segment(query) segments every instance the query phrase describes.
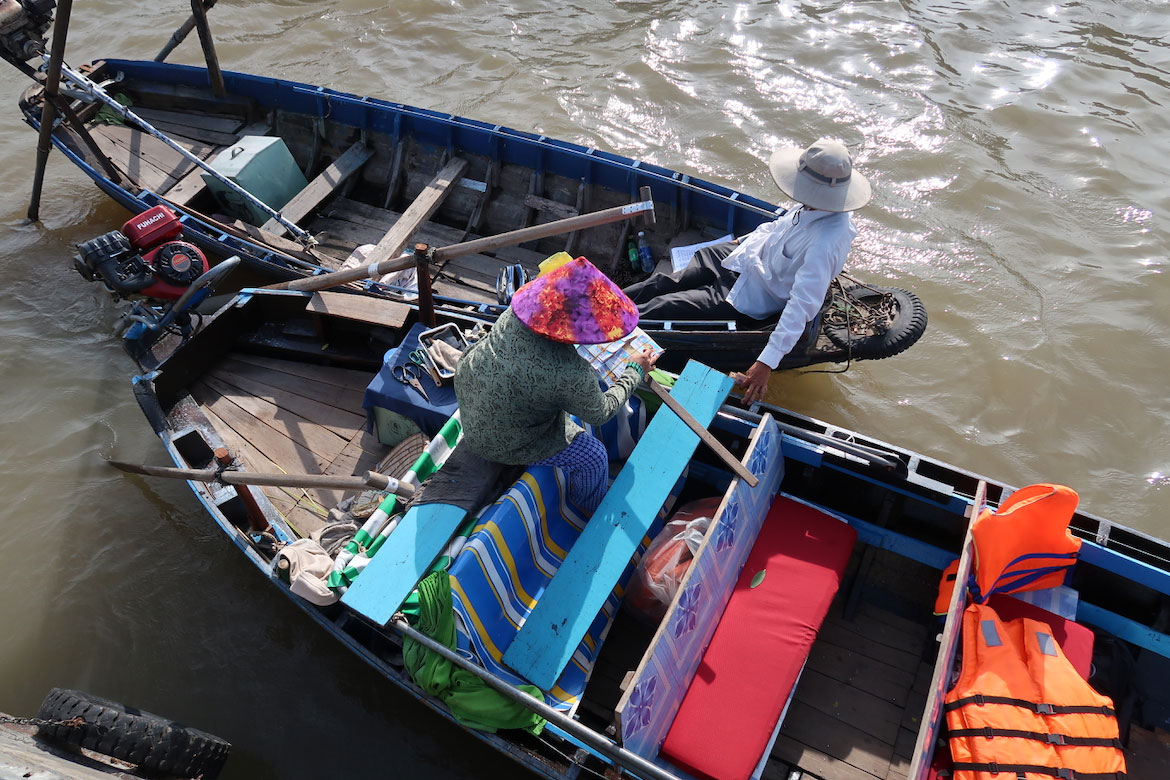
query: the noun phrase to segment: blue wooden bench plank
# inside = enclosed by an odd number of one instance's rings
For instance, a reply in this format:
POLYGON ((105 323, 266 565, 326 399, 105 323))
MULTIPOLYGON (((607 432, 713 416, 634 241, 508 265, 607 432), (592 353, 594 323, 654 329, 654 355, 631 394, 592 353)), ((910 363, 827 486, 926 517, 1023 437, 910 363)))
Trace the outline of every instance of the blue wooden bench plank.
POLYGON ((386 625, 444 549, 466 515, 465 509, 450 504, 434 503, 415 506, 409 510, 378 552, 342 597, 341 603, 379 625, 386 625))
MULTIPOLYGON (((601 504, 504 655, 505 664, 544 691, 552 688, 626 567, 637 546, 695 451, 700 437, 664 406, 651 422, 601 504)), ((709 425, 733 385, 730 377, 691 360, 671 393, 703 426, 709 425)))

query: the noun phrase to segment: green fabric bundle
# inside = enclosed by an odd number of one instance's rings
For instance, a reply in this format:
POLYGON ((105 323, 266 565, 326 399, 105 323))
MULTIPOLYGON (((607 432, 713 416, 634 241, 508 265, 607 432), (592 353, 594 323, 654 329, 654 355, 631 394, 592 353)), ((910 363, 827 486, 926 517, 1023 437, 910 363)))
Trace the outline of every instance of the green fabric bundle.
MULTIPOLYGON (((438 698, 446 704, 457 721, 468 727, 491 732, 501 729, 523 729, 537 736, 543 729, 546 720, 516 701, 512 701, 490 687, 482 679, 406 636, 403 644, 405 665, 412 678, 425 692, 438 698)), ((456 634, 449 574, 445 569, 433 572, 420 582, 417 588, 419 607, 416 629, 449 648, 454 649, 456 634)), ((518 688, 543 702, 543 693, 533 685, 523 685, 518 688)))

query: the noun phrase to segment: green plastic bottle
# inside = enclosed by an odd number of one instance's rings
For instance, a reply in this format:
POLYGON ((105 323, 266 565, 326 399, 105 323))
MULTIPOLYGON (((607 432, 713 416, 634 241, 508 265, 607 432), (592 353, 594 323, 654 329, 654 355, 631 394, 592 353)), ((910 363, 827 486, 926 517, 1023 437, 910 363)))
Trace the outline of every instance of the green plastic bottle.
POLYGON ((627 253, 629 262, 632 270, 637 271, 641 271, 641 264, 637 245, 633 237, 629 237, 627 244, 627 253))

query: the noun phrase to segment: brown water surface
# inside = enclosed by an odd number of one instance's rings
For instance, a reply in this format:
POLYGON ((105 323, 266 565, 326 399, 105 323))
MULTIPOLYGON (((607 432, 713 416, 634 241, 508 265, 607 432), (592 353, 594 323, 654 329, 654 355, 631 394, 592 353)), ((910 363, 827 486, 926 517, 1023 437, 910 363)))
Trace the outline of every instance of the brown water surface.
MULTIPOLYGON (((855 363, 846 374, 786 373, 773 377, 770 401, 1017 485, 1053 480, 1076 488, 1087 510, 1158 536, 1170 532, 1170 317, 1166 213, 1170 203, 1170 6, 1139 0, 1044 5, 1030 2, 719 3, 708 0, 553 2, 222 0, 210 14, 223 67, 333 87, 534 131, 665 165, 769 199, 778 199, 763 162, 773 147, 831 135, 848 142, 877 194, 863 211, 849 267, 865 280, 912 289, 926 302, 931 324, 922 342, 894 360, 855 363)), ((493 776, 512 767, 379 679, 268 587, 221 537, 183 484, 129 480, 101 465, 101 454, 161 463, 165 456, 131 397, 128 362, 110 334, 117 308, 69 267, 73 244, 118 226, 127 216, 59 154, 50 162, 40 225, 25 225, 36 137, 18 118, 16 100, 26 80, 7 66, 0 73, 0 441, 0 492, 5 508, 0 563, 4 578, 0 617, 0 710, 31 715, 50 686, 77 687, 163 713, 229 738, 238 746, 225 778, 493 776)), ((152 58, 189 11, 188 3, 91 1, 76 4, 67 58, 74 65, 101 57, 152 58)), ((170 59, 197 65, 201 55, 194 35, 170 59)))

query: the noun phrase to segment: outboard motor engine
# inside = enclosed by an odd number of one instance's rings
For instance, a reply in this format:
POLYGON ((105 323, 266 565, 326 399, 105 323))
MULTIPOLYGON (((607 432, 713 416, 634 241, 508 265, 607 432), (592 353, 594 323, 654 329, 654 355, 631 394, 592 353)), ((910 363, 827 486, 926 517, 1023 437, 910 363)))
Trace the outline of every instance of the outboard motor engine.
POLYGON ((186 340, 197 327, 192 318, 195 308, 241 263, 238 256, 228 258, 211 269, 203 252, 193 244, 180 240, 182 225, 175 213, 165 206, 156 206, 127 221, 120 230, 112 231, 78 245, 79 255, 74 258, 75 269, 88 281, 100 281, 116 299, 134 298, 130 308, 123 313, 115 331, 126 340, 137 344, 137 349, 146 349, 165 333, 174 333, 186 340))
POLYGON ((165 206, 156 206, 127 221, 120 230, 112 231, 78 245, 79 254, 74 261, 75 269, 88 281, 99 281, 117 298, 136 296, 165 301, 178 300, 195 280, 209 270, 209 264, 199 248, 178 238, 182 235, 182 225, 175 213, 165 206))
POLYGON ((45 37, 48 29, 52 23, 53 12, 56 6, 55 0, 0 0, 0 56, 14 64, 21 64, 38 56, 46 50, 45 37))

